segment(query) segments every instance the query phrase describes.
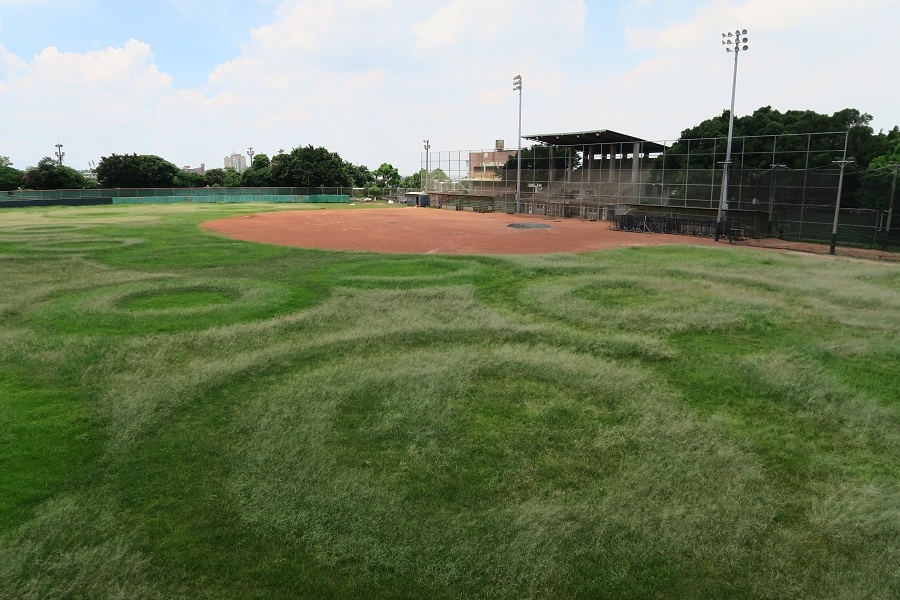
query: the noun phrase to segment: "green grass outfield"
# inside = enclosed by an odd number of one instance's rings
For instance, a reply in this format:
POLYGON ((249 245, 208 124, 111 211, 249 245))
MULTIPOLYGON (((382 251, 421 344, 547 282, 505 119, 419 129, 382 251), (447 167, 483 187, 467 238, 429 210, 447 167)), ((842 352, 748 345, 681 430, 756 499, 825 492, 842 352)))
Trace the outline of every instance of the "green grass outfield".
POLYGON ((171 205, 3 210, 0 214, 0 598, 430 598, 722 598, 897 599, 900 587, 900 265, 722 247, 636 247, 590 254, 516 257, 396 256, 306 250, 232 241, 197 228, 206 219, 284 206, 171 205))

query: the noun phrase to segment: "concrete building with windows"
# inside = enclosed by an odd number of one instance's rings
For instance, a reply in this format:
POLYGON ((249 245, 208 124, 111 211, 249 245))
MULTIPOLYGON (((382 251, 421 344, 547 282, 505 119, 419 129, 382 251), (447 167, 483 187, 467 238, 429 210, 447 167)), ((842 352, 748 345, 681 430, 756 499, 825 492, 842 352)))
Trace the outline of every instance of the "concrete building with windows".
POLYGON ((205 175, 206 173, 205 163, 200 163, 202 164, 198 167, 183 166, 181 170, 185 172, 189 172, 194 173, 201 175, 205 175))
POLYGON ((224 158, 224 167, 233 169, 239 173, 241 173, 247 169, 247 165, 245 157, 241 154, 233 153, 232 154, 224 158))
POLYGON ((498 180, 497 170, 505 165, 509 159, 517 153, 513 150, 505 150, 503 140, 496 140, 494 151, 478 151, 469 153, 469 168, 468 179, 473 182, 480 183, 498 180))

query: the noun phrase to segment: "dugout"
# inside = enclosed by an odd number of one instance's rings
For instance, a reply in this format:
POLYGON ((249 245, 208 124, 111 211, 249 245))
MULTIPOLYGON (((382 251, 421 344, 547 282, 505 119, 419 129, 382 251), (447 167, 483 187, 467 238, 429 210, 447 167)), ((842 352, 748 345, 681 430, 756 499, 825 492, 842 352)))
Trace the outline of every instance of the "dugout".
POLYGON ((425 207, 429 207, 429 196, 426 192, 407 192, 405 195, 405 202, 408 206, 425 207))

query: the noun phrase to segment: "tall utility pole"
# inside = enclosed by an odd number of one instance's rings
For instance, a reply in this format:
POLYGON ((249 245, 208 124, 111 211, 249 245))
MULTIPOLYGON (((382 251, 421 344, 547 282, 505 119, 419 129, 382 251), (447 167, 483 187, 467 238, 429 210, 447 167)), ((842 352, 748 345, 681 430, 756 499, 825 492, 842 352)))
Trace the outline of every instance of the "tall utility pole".
POLYGON ((253 148, 251 145, 250 147, 248 147, 249 162, 250 164, 249 166, 252 170, 253 163, 253 159, 254 153, 253 148))
POLYGON ((737 70, 739 53, 748 50, 748 38, 744 37, 748 31, 744 29, 733 32, 722 33, 722 45, 726 46, 726 52, 734 54, 733 80, 729 121, 726 158, 723 169, 723 176, 720 203, 718 208, 715 241, 718 242, 725 226, 725 214, 728 209, 727 199, 732 147, 737 70))
POLYGON ((768 224, 767 229, 767 235, 772 235, 774 204, 776 191, 777 173, 779 167, 785 168, 787 166, 783 164, 774 163, 769 166, 773 169, 770 193, 769 204, 768 224))
POLYGON ((834 256, 837 237, 837 232, 839 217, 839 212, 841 200, 844 171, 847 164, 854 162, 852 158, 832 162, 840 165, 840 172, 836 203, 830 247, 829 253, 834 256))
POLYGON ((898 168, 900 168, 900 163, 892 163, 890 166, 894 169, 888 212, 885 231, 886 236, 885 237, 886 243, 889 242, 891 221, 896 190, 898 168))
POLYGON ((427 185, 428 181, 429 167, 429 162, 430 140, 426 139, 423 141, 425 153, 425 168, 422 179, 422 186, 423 192, 427 193, 428 189, 427 185))
POLYGON ((522 79, 521 75, 516 75, 513 79, 513 90, 519 92, 518 130, 517 170, 516 197, 516 212, 523 212, 521 204, 521 146, 522 135, 521 131, 522 115, 522 79))
POLYGON ((56 155, 58 161, 58 165, 61 166, 63 165, 63 159, 65 155, 65 153, 61 150, 63 146, 61 143, 57 143, 55 146, 57 149, 55 156, 56 155))

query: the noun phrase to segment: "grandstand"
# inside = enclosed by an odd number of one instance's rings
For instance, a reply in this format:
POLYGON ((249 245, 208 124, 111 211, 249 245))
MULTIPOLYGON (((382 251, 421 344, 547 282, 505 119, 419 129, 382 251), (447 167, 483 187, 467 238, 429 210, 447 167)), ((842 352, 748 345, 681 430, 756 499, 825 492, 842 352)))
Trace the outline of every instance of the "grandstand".
MULTIPOLYGON (((518 211, 537 215, 611 221, 622 214, 685 219, 693 222, 714 221, 721 196, 722 170, 726 153, 726 138, 706 138, 653 141, 605 129, 579 132, 535 134, 522 136, 534 145, 522 150, 521 197, 518 211)), ((832 162, 845 158, 848 132, 735 137, 732 146, 732 161, 726 219, 749 236, 776 235, 788 238, 828 240, 838 188, 839 168, 832 162)), ((428 165, 441 176, 427 178, 432 206, 474 210, 516 211, 517 158, 513 150, 504 164, 496 160, 497 148, 489 150, 429 152, 428 165), (490 159, 491 169, 482 167, 490 159)), ((884 216, 878 211, 861 209, 850 204, 841 210, 842 241, 867 245, 877 238, 884 216)))

